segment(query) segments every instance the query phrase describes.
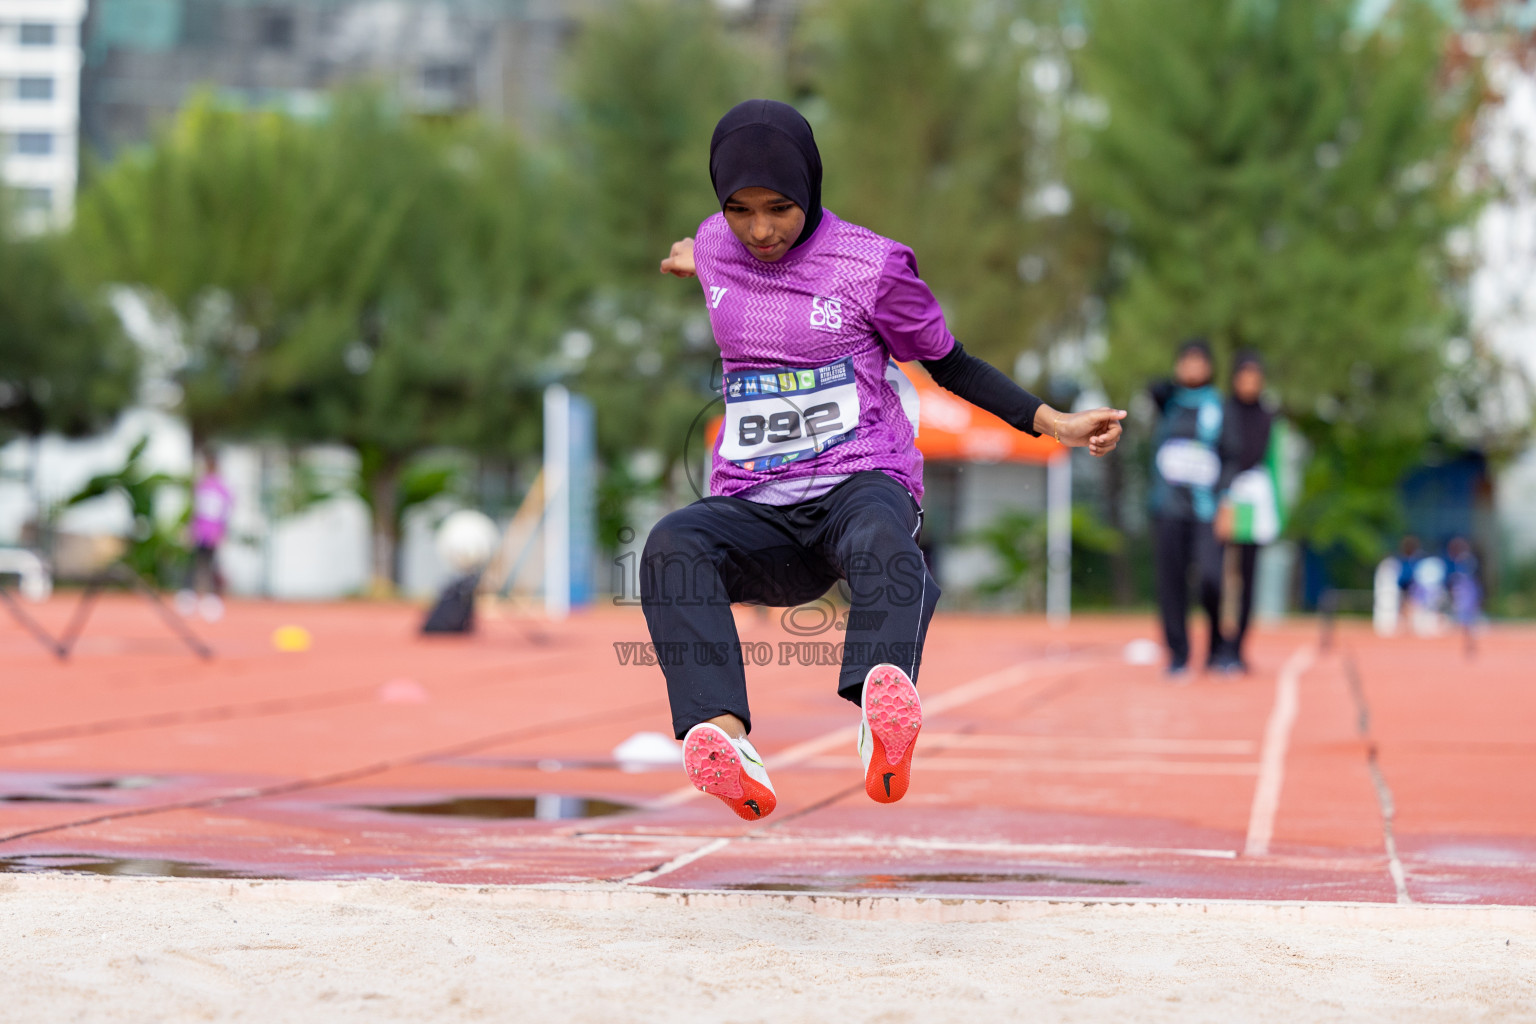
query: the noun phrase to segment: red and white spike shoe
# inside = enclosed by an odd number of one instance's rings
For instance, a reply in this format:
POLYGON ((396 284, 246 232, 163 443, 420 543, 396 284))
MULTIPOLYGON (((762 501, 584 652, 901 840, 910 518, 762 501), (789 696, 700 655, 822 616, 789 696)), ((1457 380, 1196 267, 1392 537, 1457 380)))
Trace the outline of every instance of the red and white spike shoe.
POLYGON ((866 678, 861 704, 863 715, 858 736, 858 750, 865 769, 865 788, 869 798, 882 803, 892 803, 901 799, 907 792, 916 740, 922 726, 922 710, 916 687, 904 671, 892 664, 880 664, 871 669, 866 678))
POLYGON ((747 738, 733 739, 719 727, 709 723, 700 723, 689 730, 684 739, 684 757, 686 771, 696 788, 719 798, 742 818, 753 822, 769 814, 776 808, 776 796, 763 762, 747 738))

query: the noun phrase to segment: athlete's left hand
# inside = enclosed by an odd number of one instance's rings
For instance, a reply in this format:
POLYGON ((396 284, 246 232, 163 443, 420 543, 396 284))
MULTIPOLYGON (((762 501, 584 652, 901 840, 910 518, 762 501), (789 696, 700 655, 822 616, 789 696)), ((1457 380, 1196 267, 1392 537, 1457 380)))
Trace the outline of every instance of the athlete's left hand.
POLYGON ((1114 450, 1122 434, 1121 421, 1127 416, 1126 411, 1107 408, 1102 408, 1071 414, 1057 413, 1051 434, 1062 444, 1069 447, 1088 447, 1093 456, 1102 456, 1114 450))

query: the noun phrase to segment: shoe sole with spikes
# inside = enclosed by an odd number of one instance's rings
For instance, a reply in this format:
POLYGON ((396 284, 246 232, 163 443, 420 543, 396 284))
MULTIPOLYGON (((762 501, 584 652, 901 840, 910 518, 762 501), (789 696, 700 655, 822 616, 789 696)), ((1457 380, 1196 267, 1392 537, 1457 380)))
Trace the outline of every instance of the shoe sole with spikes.
POLYGON ((776 796, 761 761, 746 741, 734 741, 719 727, 702 722, 689 730, 684 741, 684 758, 687 774, 696 788, 719 799, 745 820, 756 821, 770 814, 776 806, 776 796))

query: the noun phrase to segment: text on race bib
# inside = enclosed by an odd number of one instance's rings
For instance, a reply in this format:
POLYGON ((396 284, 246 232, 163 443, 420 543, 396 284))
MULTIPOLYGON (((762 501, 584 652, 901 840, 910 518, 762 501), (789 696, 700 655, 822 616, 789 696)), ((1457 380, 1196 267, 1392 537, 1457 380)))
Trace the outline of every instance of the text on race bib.
POLYGON ((721 457, 750 471, 761 471, 819 455, 824 451, 853 437, 859 421, 860 406, 851 357, 822 367, 806 369, 773 369, 725 373, 723 384, 726 408, 719 449, 721 457))

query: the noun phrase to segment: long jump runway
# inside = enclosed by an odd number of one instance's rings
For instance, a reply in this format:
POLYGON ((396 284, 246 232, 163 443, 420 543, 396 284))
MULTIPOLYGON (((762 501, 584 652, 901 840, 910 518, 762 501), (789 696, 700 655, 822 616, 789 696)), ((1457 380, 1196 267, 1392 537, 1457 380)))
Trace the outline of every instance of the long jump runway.
MULTIPOLYGON (((1127 664, 1126 643, 1154 636, 1149 618, 1083 617, 1058 630, 1035 618, 944 615, 934 620, 920 683, 926 714, 909 797, 893 807, 865 798, 853 739, 858 710, 835 696, 825 647, 838 633, 805 638, 786 632, 777 613, 740 612, 740 633, 771 663, 749 669, 755 732, 781 800, 773 817, 751 825, 689 788, 679 765, 638 771, 615 761, 614 747, 638 731, 670 732, 660 669, 644 663, 645 628, 637 610, 606 608, 559 623, 491 616, 474 638, 418 638, 419 609, 402 605, 233 603, 222 623, 195 627, 218 652, 211 662, 193 659, 141 600, 104 600, 70 661, 59 662, 7 619, 0 628, 0 871, 270 879, 382 879, 591 889, 858 896, 1028 897, 1070 901, 1239 900, 1401 904, 1536 904, 1536 629, 1496 626, 1469 660, 1458 637, 1382 639, 1347 625, 1323 651, 1311 621, 1262 630, 1252 639, 1253 676, 1167 683, 1156 666, 1127 664), (272 632, 292 624, 309 632, 307 651, 276 651, 272 632)), ((47 628, 61 631, 72 609, 68 598, 32 610, 47 628)))

